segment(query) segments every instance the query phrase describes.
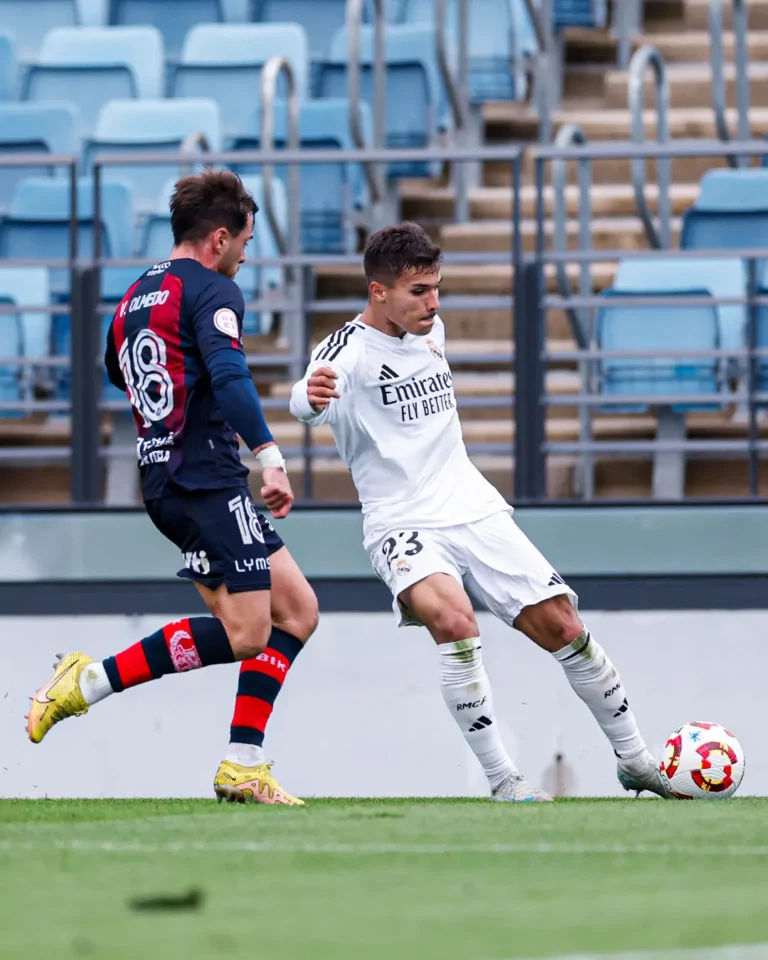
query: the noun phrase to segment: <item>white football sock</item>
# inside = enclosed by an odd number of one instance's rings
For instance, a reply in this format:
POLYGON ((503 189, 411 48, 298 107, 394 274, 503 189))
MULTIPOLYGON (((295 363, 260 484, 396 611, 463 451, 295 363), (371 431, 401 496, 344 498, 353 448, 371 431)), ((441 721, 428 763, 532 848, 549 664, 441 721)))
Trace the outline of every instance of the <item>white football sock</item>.
POLYGON ((620 676, 604 650, 585 628, 572 643, 553 655, 560 663, 573 689, 589 708, 617 754, 622 759, 635 758, 647 750, 633 713, 629 706, 620 676))
POLYGON ((266 762, 263 748, 252 744, 231 742, 228 746, 227 753, 225 757, 226 761, 249 767, 259 766, 266 762))
POLYGON ((95 662, 87 665, 80 674, 79 685, 86 703, 90 706, 104 699, 114 692, 106 673, 102 662, 95 662))
POLYGON ((520 776, 519 772, 505 750, 494 715, 491 687, 482 662, 480 638, 439 645, 441 691, 446 704, 468 743, 480 762, 493 790, 511 775, 520 776))

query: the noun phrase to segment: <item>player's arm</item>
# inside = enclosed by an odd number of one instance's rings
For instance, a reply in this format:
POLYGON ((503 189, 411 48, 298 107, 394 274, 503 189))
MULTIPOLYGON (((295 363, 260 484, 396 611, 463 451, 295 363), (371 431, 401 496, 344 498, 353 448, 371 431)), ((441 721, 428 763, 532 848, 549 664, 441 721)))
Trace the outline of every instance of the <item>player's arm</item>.
POLYGON ((210 377, 213 391, 224 418, 254 453, 262 468, 263 484, 261 492, 267 506, 276 518, 285 517, 290 510, 294 498, 285 468, 285 462, 267 424, 257 391, 247 364, 241 341, 242 321, 244 306, 242 295, 234 282, 222 283, 217 280, 206 289, 195 304, 193 318, 196 339, 210 377))
POLYGON ((336 401, 349 391, 351 386, 353 366, 356 352, 351 344, 331 361, 323 357, 325 347, 322 343, 316 350, 303 378, 293 386, 290 403, 290 411, 299 420, 312 426, 333 422, 336 412, 336 401))
POLYGON ((108 329, 104 361, 109 380, 114 386, 123 391, 126 391, 126 384, 119 365, 119 360, 115 343, 113 326, 111 322, 108 329))

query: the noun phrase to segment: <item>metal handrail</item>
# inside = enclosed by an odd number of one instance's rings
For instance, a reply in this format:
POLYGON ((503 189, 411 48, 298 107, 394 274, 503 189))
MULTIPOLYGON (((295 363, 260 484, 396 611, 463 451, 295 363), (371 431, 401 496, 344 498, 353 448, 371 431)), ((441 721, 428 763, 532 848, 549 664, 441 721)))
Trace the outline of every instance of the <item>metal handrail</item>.
MULTIPOLYGON (((261 73, 261 143, 267 152, 274 151, 274 112, 278 78, 281 73, 285 75, 288 88, 287 100, 288 120, 287 142, 289 150, 299 150, 300 107, 293 68, 289 60, 277 54, 268 60, 261 73)), ((272 189, 273 166, 265 161, 263 165, 263 185, 265 212, 280 253, 285 254, 297 252, 299 247, 299 210, 300 172, 298 166, 291 166, 288 171, 288 236, 284 233, 275 213, 272 189)))
MULTIPOLYGON (((347 84, 348 90, 350 129, 353 141, 358 149, 363 150, 366 146, 360 119, 361 81, 360 57, 361 53, 361 32, 364 0, 347 0, 346 11, 346 26, 348 42, 347 84)), ((374 12, 374 66, 373 145, 374 149, 383 149, 385 141, 386 73, 384 0, 373 0, 374 12)), ((377 204, 384 198, 385 189, 382 169, 367 161, 362 163, 372 203, 377 204)))
POLYGON ((468 112, 466 81, 461 75, 468 62, 468 40, 466 29, 468 21, 468 0, 458 0, 459 12, 459 29, 458 33, 459 51, 459 75, 457 84, 452 73, 448 55, 447 28, 447 0, 435 0, 436 51, 437 61, 443 83, 447 94, 456 128, 461 129, 466 125, 468 112))
MULTIPOLYGON (((669 139, 668 115, 670 98, 668 81, 664 59, 656 48, 646 45, 637 50, 630 63, 628 82, 628 103, 631 116, 632 141, 642 143, 645 139, 643 116, 644 112, 644 82, 647 68, 652 66, 655 82, 655 96, 657 120, 656 141, 665 144, 669 139)), ((656 248, 668 248, 670 244, 670 202, 669 193, 671 177, 671 165, 668 159, 657 160, 658 204, 659 230, 655 226, 645 195, 646 175, 645 160, 637 158, 631 161, 633 184, 638 214, 643 223, 649 244, 656 248)))
MULTIPOLYGON (((180 146, 180 152, 185 155, 188 154, 195 154, 199 150, 205 153, 210 152, 210 145, 207 138, 203 132, 190 132, 184 138, 180 146)), ((180 172, 184 177, 192 174, 192 165, 186 165, 180 166, 180 172)))
MULTIPOLYGON (((748 20, 746 0, 732 0, 732 13, 735 48, 734 56, 736 76, 737 114, 737 138, 741 141, 748 140, 750 135, 749 113, 750 107, 748 35, 748 20)), ((716 127, 719 139, 724 142, 730 142, 731 138, 726 115, 727 105, 726 88, 724 74, 723 29, 723 0, 709 0, 709 26, 711 55, 712 99, 716 127)), ((726 159, 732 168, 748 165, 748 158, 729 154, 726 159)))
MULTIPOLYGON (((554 248, 557 253, 566 253, 568 249, 567 230, 567 160, 555 159, 552 165, 552 179, 554 198, 554 248)), ((590 248, 591 198, 591 160, 581 158, 578 162, 579 210, 579 249, 586 250, 590 248)), ((589 344, 589 317, 570 307, 566 311, 575 340, 582 348, 589 344)), ((581 128, 574 124, 568 124, 559 131, 555 142, 556 146, 564 148, 574 145, 584 145, 589 141, 581 128)), ((573 293, 565 262, 559 262, 556 267, 557 284, 562 297, 570 299, 573 293)), ((580 292, 582 296, 591 296, 592 290, 590 264, 585 262, 581 265, 580 292)))

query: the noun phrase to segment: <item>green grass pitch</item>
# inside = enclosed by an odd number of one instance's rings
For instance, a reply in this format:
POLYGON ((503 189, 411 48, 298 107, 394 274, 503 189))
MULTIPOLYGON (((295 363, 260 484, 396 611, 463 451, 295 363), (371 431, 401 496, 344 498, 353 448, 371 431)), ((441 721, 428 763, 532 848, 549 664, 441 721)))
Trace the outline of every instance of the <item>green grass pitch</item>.
POLYGON ((412 800, 392 801, 314 800, 305 809, 218 805, 212 801, 0 801, 0 957, 95 958, 135 960, 225 958, 335 960, 496 960, 768 941, 768 799, 737 798, 723 802, 667 802, 656 800, 587 800, 525 805, 469 801, 412 800))

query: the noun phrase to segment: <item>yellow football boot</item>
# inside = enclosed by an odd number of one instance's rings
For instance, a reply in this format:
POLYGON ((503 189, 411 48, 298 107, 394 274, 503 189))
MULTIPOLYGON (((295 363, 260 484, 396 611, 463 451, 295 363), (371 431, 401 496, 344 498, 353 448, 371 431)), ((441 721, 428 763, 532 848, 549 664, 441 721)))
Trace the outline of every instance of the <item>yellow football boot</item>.
POLYGON ((87 665, 95 661, 79 651, 64 655, 59 654, 53 677, 30 698, 31 702, 29 712, 26 716, 28 737, 34 743, 40 743, 54 724, 67 717, 81 715, 88 711, 88 706, 82 694, 79 684, 80 675, 87 665))
POLYGON ((254 803, 277 804, 305 806, 304 801, 289 794, 279 784, 271 773, 272 761, 256 766, 245 766, 229 761, 223 761, 220 765, 214 781, 214 790, 219 802, 226 800, 231 803, 254 803))

